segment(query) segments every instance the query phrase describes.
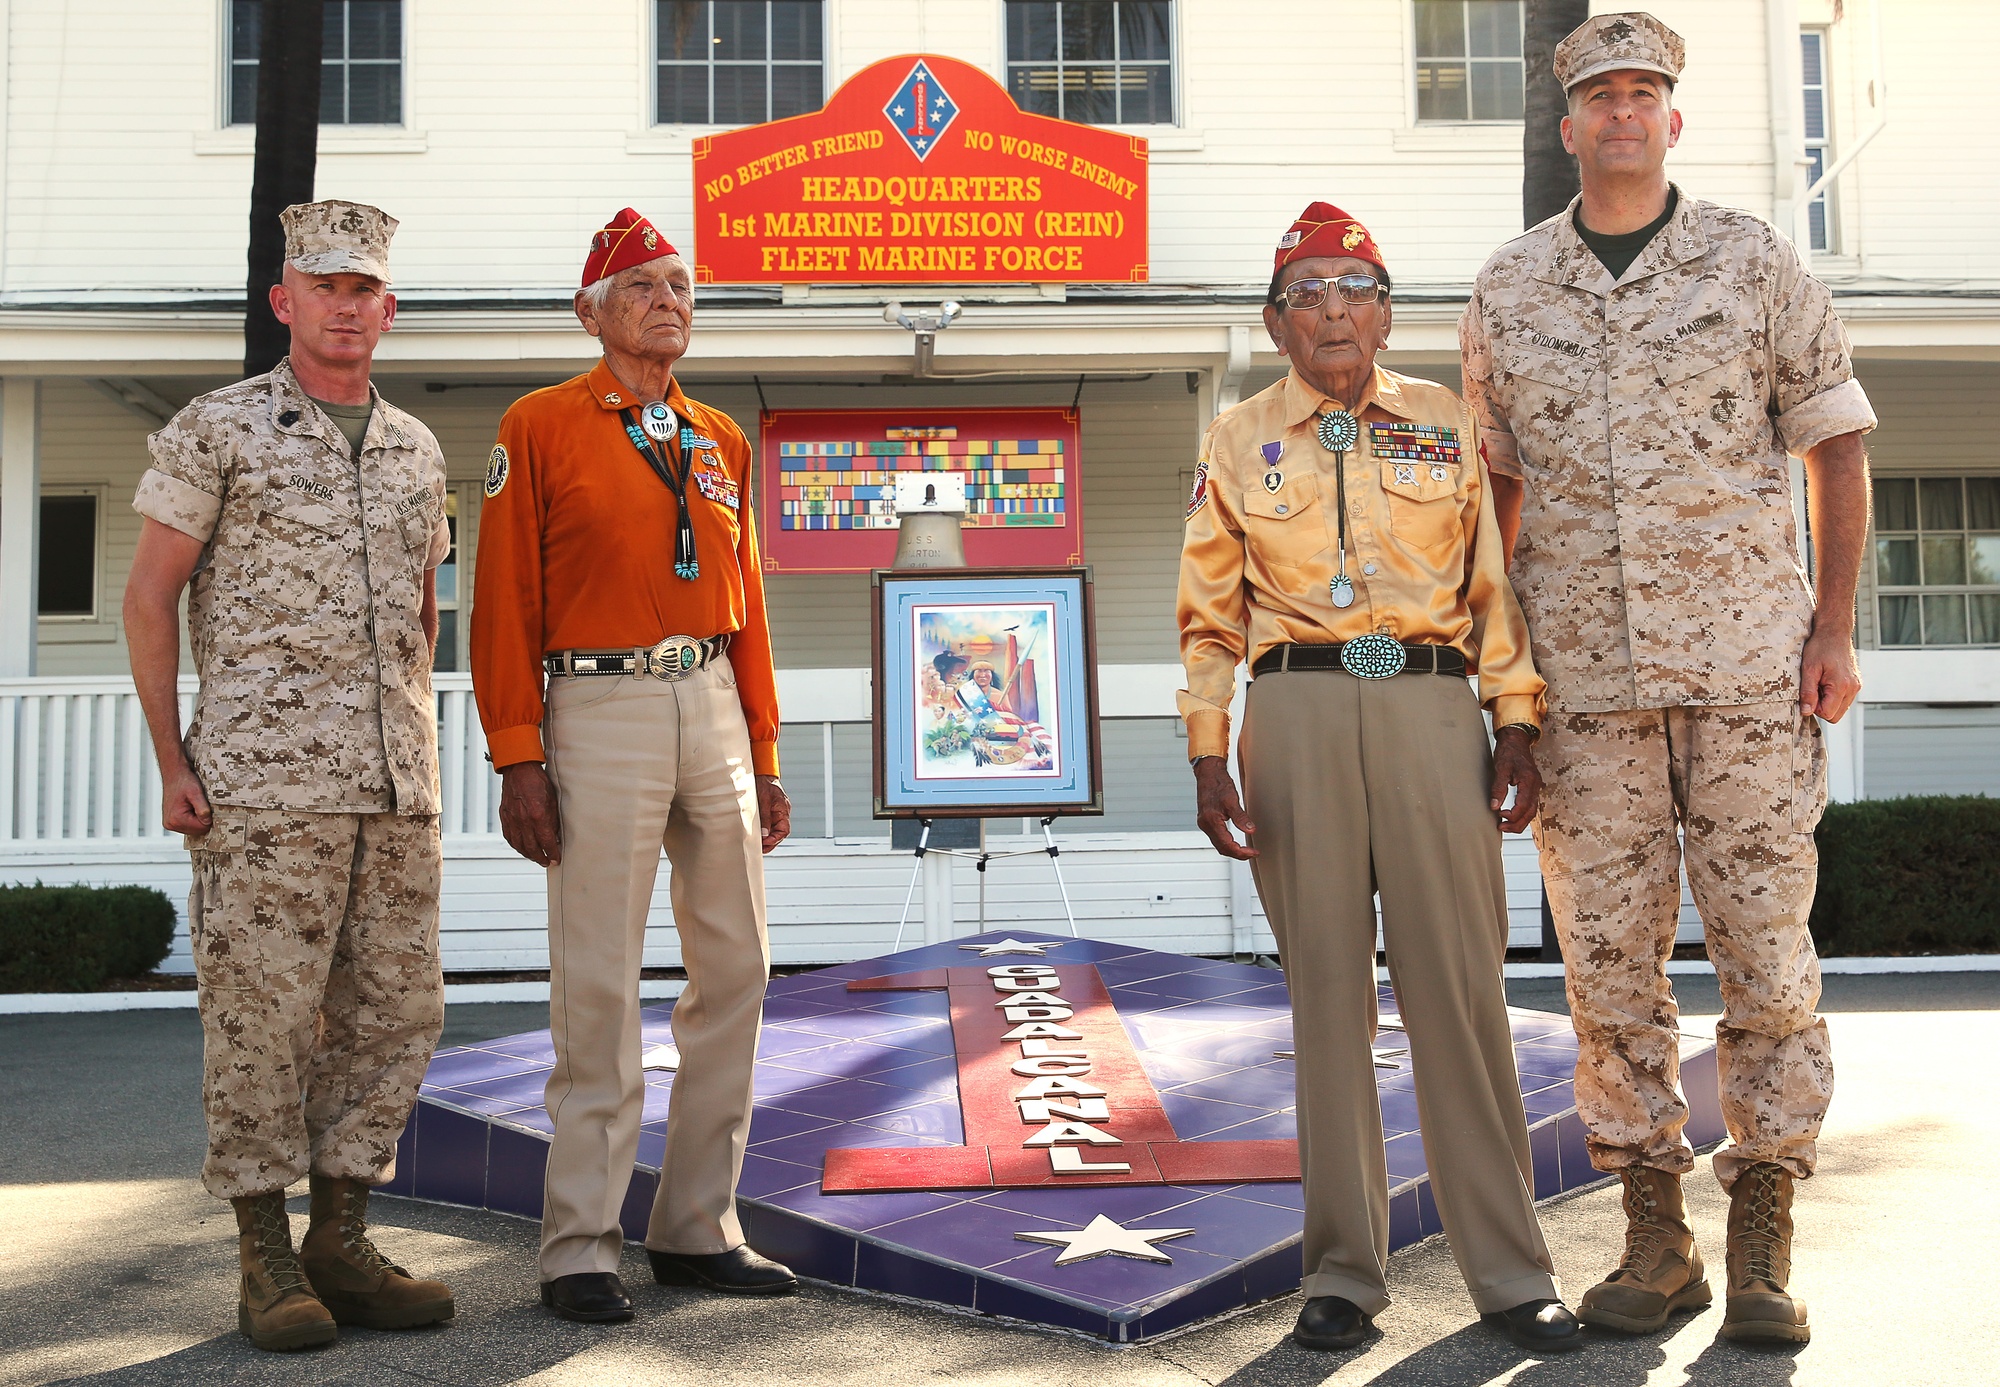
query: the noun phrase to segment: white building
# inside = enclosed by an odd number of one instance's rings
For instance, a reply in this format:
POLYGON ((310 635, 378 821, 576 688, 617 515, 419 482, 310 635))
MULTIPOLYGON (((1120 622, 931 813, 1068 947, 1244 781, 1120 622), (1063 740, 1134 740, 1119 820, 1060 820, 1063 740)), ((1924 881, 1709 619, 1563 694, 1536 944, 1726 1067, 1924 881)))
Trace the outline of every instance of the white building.
MULTIPOLYGON (((677 240, 692 232, 691 144, 704 134, 816 106, 853 72, 894 53, 933 52, 972 63, 1071 118, 1113 122, 1150 144, 1150 283, 953 289, 725 287, 705 291, 684 384, 756 433, 760 395, 770 407, 1080 403, 1084 552, 1097 583, 1108 814, 1061 825, 1070 892, 1084 930, 1200 953, 1271 947, 1249 886, 1192 833, 1171 604, 1182 514, 1198 433, 1215 411, 1279 376, 1258 317, 1275 237, 1309 199, 1332 199, 1369 223, 1392 261, 1399 310, 1388 365, 1456 383, 1455 328, 1475 268, 1520 227, 1519 0, 1276 0, 1250 8, 1202 0, 719 0, 326 0, 331 33, 317 192, 380 204, 402 220, 394 251, 402 314, 377 363, 383 393, 429 422, 447 448, 460 543, 441 667, 460 672, 484 459, 508 402, 591 364, 568 302, 587 237, 622 205, 636 205, 677 240), (914 379, 910 335, 882 320, 884 301, 967 304, 937 345, 937 370, 979 380, 914 379)), ((185 853, 158 829, 155 783, 127 675, 118 604, 139 521, 129 506, 150 431, 190 397, 236 378, 253 131, 246 123, 256 0, 0 0, 0 376, 0 880, 140 880, 185 893, 185 853)), ((1984 114, 1967 85, 1933 78, 1942 32, 1964 72, 2000 68, 2000 11, 1934 0, 1654 0, 1653 10, 1687 37, 1690 66, 1676 98, 1688 128, 1669 168, 1690 193, 1754 210, 1794 232, 1834 291, 1883 427, 1873 436, 1879 536, 1860 600, 1867 705, 1834 733, 1837 797, 2000 791, 2000 465, 1990 407, 2000 388, 2000 151, 1963 135, 1984 114), (1816 170, 1838 173, 1820 197, 1800 202, 1816 170)), ((912 869, 868 811, 867 578, 774 576, 770 591, 797 836, 771 860, 774 952, 782 962, 861 956, 889 944, 912 869)), ((447 967, 539 967, 544 962, 540 876, 502 843, 465 675, 439 675, 447 809, 447 967)), ((1046 861, 957 868, 955 915, 1051 927, 1062 910, 1046 861)), ((1531 846, 1508 845, 1518 944, 1538 938, 1539 896, 1531 846)), ((677 960, 662 881, 655 962, 677 960)))

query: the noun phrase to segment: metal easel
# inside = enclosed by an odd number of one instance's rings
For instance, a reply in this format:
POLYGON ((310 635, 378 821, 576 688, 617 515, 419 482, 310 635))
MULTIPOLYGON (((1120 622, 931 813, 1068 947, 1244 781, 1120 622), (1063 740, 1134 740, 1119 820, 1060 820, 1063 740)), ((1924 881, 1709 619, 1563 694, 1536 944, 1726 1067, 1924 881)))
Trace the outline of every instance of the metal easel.
POLYGON ((1052 814, 1039 819, 1045 846, 994 853, 982 847, 977 850, 928 847, 933 821, 929 818, 919 819, 920 835, 914 851, 916 862, 903 905, 892 953, 900 949, 912 900, 923 875, 925 858, 929 856, 973 859, 977 870, 981 875, 983 925, 984 874, 991 861, 1028 856, 1046 855, 1050 861, 1064 906, 1066 918, 1073 938, 1080 937, 1060 865, 1060 849, 1053 839, 1052 826, 1056 816, 1052 814))

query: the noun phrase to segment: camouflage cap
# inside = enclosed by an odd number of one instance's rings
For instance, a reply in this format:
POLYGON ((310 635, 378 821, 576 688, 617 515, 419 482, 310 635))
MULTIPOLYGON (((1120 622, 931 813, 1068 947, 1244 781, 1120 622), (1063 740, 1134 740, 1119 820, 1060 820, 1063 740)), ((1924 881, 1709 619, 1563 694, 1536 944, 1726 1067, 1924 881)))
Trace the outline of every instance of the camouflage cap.
POLYGON ((399 222, 374 206, 344 201, 332 200, 289 206, 280 215, 286 238, 285 262, 307 274, 357 273, 389 283, 388 248, 399 222))
POLYGON ((1685 44, 1680 35, 1646 12, 1630 12, 1596 15, 1570 33, 1556 48, 1552 68, 1565 92, 1587 79, 1608 71, 1636 69, 1660 73, 1677 83, 1685 62, 1685 44))

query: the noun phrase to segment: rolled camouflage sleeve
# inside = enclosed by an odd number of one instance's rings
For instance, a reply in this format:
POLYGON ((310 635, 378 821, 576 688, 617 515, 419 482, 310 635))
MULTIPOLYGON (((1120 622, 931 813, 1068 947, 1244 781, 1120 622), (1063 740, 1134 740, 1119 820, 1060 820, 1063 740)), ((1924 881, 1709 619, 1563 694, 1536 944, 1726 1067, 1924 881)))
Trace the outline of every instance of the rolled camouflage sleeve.
POLYGON ((1490 474, 1516 479, 1523 478, 1517 441, 1492 392, 1494 366, 1491 342, 1485 327, 1480 292, 1476 287, 1459 323, 1463 390, 1461 395, 1478 429, 1480 438, 1478 453, 1490 474))
POLYGON ((191 426, 186 409, 147 440, 153 464, 143 475, 133 498, 134 510, 206 544, 213 534, 227 489, 227 478, 214 430, 204 430, 191 426))
POLYGON ((1845 433, 1868 433, 1878 421, 1863 387, 1853 376, 1851 346, 1843 325, 1833 309, 1830 291, 1804 268, 1791 244, 1774 235, 1770 337, 1775 425, 1788 453, 1801 457, 1821 443, 1845 433))

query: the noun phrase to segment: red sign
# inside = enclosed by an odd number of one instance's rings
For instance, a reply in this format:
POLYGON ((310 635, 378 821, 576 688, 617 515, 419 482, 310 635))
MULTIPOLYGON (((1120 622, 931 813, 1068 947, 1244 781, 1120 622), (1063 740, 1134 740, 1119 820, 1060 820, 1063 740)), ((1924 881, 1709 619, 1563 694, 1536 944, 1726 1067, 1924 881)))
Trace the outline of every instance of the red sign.
POLYGON ((865 572, 891 566, 898 538, 894 496, 896 478, 926 472, 955 472, 965 477, 968 508, 963 531, 968 565, 977 566, 1073 566, 1082 562, 1078 459, 1079 415, 1068 408, 991 408, 768 411, 761 414, 760 526, 767 571, 791 573, 865 572))
POLYGON ((698 139, 693 144, 695 275, 699 283, 971 283, 1143 282, 1147 275, 1147 140, 1021 111, 1003 87, 978 68, 947 57, 907 55, 875 63, 846 81, 819 112, 698 139))
POLYGON ((956 1147, 829 1149, 820 1189, 827 1192, 1298 1181, 1302 1177, 1296 1140, 1180 1141, 1094 965, 1023 963, 990 967, 965 966, 849 982, 848 991, 948 989, 966 1145, 956 1147))

